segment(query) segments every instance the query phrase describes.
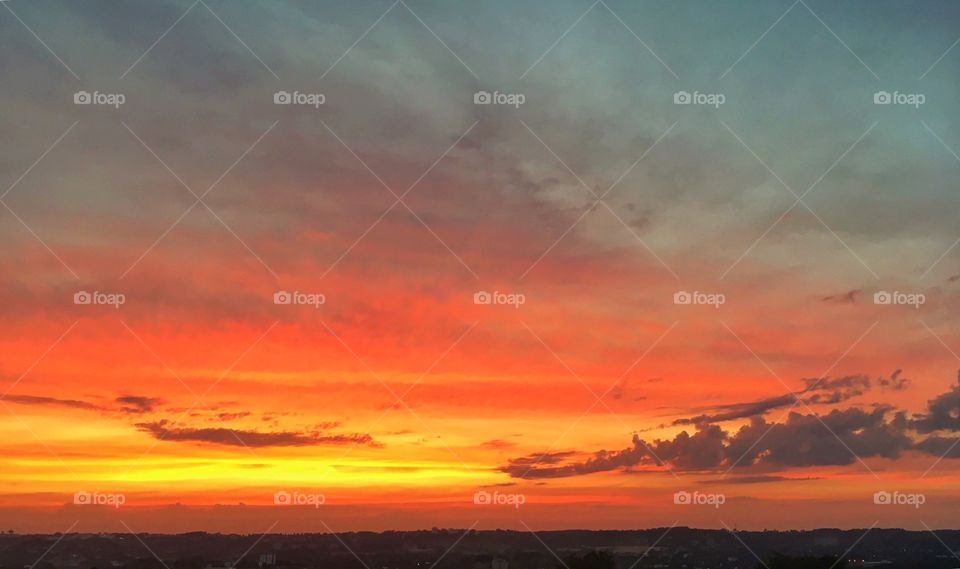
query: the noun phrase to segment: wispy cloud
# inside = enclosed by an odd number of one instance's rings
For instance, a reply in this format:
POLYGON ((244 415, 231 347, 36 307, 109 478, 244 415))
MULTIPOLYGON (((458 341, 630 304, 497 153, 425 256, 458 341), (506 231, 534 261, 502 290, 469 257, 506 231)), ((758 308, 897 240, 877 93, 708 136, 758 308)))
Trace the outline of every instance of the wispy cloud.
POLYGON ((162 403, 162 399, 154 397, 131 395, 123 395, 114 400, 124 406, 120 410, 121 412, 137 414, 153 411, 155 407, 162 403))
POLYGON ((50 406, 56 406, 95 411, 103 410, 103 408, 94 404, 88 402, 72 399, 63 399, 45 396, 23 395, 8 395, 3 397, 3 401, 23 405, 50 406))
POLYGON ((278 431, 261 431, 221 428, 203 428, 175 427, 168 419, 154 422, 137 423, 136 427, 141 431, 149 434, 159 440, 174 442, 204 443, 217 445, 259 447, 286 447, 332 445, 377 445, 369 434, 335 434, 318 432, 278 431))

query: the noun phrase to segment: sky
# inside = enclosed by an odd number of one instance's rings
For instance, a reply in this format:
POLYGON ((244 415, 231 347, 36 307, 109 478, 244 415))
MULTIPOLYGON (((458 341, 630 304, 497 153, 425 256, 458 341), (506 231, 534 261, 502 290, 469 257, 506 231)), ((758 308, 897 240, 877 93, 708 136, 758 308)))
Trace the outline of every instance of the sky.
POLYGON ((960 283, 958 71, 960 6, 953 2, 833 1, 441 1, 166 0, 154 2, 7 0, 0 11, 0 303, 0 527, 21 531, 327 531, 458 527, 536 529, 693 526, 715 528, 958 528, 960 450, 960 283))

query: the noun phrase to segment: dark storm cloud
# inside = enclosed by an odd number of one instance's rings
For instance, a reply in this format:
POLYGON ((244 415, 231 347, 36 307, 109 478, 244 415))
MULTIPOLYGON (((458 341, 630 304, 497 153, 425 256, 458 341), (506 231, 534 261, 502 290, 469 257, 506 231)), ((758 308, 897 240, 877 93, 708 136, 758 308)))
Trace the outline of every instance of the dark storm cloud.
POLYGON ((519 457, 511 460, 511 464, 518 466, 525 466, 546 465, 557 464, 578 455, 575 451, 564 451, 562 452, 546 452, 537 454, 533 454, 523 457, 519 457))
POLYGON ((891 376, 890 378, 878 378, 878 384, 882 387, 880 388, 889 389, 895 391, 900 391, 906 389, 910 383, 909 379, 901 377, 902 371, 901 369, 897 369, 891 376))
POLYGON ((694 417, 677 419, 672 423, 676 425, 685 425, 720 422, 760 415, 771 410, 795 404, 798 399, 793 393, 751 402, 721 405, 712 408, 713 413, 699 415, 694 417))
POLYGON ((754 418, 749 425, 741 427, 729 440, 726 457, 731 464, 738 461, 738 465, 762 464, 780 467, 792 467, 846 465, 856 462, 858 457, 863 458, 877 457, 897 458, 901 452, 911 448, 912 442, 903 431, 887 421, 888 409, 879 408, 871 412, 853 408, 845 410, 834 410, 823 416, 808 414, 790 413, 785 423, 768 423, 761 418, 754 418))
POLYGON ((115 398, 115 402, 122 405, 120 412, 138 414, 153 411, 156 406, 162 403, 161 399, 152 397, 131 395, 126 395, 115 398))
POLYGON ((229 421, 244 418, 252 414, 249 412, 223 412, 217 414, 217 419, 221 421, 229 421))
POLYGON ((803 399, 806 404, 835 404, 862 395, 871 389, 871 379, 864 375, 853 375, 836 378, 808 378, 803 380, 807 386, 801 394, 811 394, 803 399))
POLYGON ((915 415, 910 423, 911 427, 921 433, 926 434, 941 430, 952 431, 960 431, 960 377, 958 377, 958 384, 948 391, 927 402, 927 412, 915 415))
POLYGON ((921 441, 917 444, 917 448, 929 454, 945 458, 960 458, 960 438, 954 437, 944 437, 937 435, 933 435, 921 441))
MULTIPOLYGON (((573 451, 554 452, 541 455, 533 454, 511 460, 499 470, 516 478, 558 478, 612 471, 622 471, 641 466, 665 466, 678 471, 719 471, 738 467, 761 466, 775 471, 795 467, 848 465, 863 459, 878 457, 896 459, 904 452, 915 451, 945 458, 960 458, 960 438, 938 435, 922 438, 918 436, 937 431, 960 433, 960 384, 928 402, 926 410, 908 419, 905 412, 886 406, 875 406, 871 411, 858 408, 836 409, 821 415, 791 412, 783 423, 770 422, 755 412, 750 422, 735 431, 724 429, 705 420, 691 421, 697 430, 691 435, 685 430, 671 439, 656 439, 648 443, 634 433, 631 446, 617 451, 600 450, 591 454, 573 451)), ((825 396, 821 401, 844 400, 865 389, 869 382, 864 376, 846 376, 815 383, 808 379, 809 389, 822 389, 825 396)), ((777 403, 771 399, 731 410, 727 416, 743 411, 775 408, 777 403)), ((905 382, 898 371, 885 381, 896 389, 905 382)))
MULTIPOLYGON (((808 405, 829 404, 836 404, 864 394, 871 389, 871 379, 863 375, 851 375, 834 378, 806 378, 802 380, 807 386, 801 391, 749 402, 741 402, 710 407, 709 413, 675 420, 673 425, 694 425, 704 423, 714 423, 758 416, 775 409, 789 407, 804 403, 808 405)), ((900 370, 896 370, 891 379, 882 378, 877 381, 882 385, 896 385, 900 370)))
POLYGON ((136 424, 137 428, 159 440, 202 443, 230 446, 272 447, 363 444, 375 444, 371 436, 367 434, 332 434, 316 432, 279 431, 269 432, 221 428, 175 428, 170 421, 162 420, 154 422, 136 424))
POLYGON ((684 431, 672 439, 657 439, 649 443, 634 435, 631 447, 617 451, 600 451, 581 461, 543 466, 536 464, 534 455, 511 461, 499 469, 513 477, 534 478, 558 478, 624 469, 629 467, 668 465, 671 469, 681 471, 716 471, 736 466, 762 465, 774 468, 838 465, 848 465, 860 458, 880 457, 895 458, 903 451, 915 447, 910 439, 900 430, 885 420, 886 408, 867 413, 857 408, 843 411, 834 411, 822 417, 791 412, 785 423, 769 423, 759 416, 733 434, 715 425, 698 425, 694 435, 684 431))
POLYGON ((579 462, 567 462, 561 465, 562 459, 576 456, 576 452, 545 453, 541 455, 533 454, 510 460, 508 465, 499 469, 503 472, 508 473, 511 477, 524 478, 557 478, 581 475, 613 470, 640 464, 648 456, 646 448, 639 448, 640 439, 634 434, 634 447, 612 452, 603 450, 597 452, 591 457, 579 462))

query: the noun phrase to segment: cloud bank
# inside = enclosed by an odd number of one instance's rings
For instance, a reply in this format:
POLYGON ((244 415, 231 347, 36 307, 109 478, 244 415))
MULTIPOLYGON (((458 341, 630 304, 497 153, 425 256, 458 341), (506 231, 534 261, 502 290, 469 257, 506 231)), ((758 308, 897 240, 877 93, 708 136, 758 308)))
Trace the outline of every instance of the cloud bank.
MULTIPOLYGON (((960 383, 928 402, 925 411, 908 417, 906 413, 888 406, 876 406, 869 411, 860 408, 834 409, 825 414, 789 412, 784 422, 769 422, 762 414, 772 409, 793 404, 799 398, 804 401, 829 402, 843 401, 869 388, 870 380, 862 376, 850 376, 811 384, 802 393, 818 392, 804 397, 794 394, 752 403, 727 406, 728 412, 680 420, 674 423, 696 425, 693 434, 683 431, 671 439, 643 440, 635 433, 629 447, 614 451, 601 450, 590 454, 573 451, 550 452, 513 458, 498 470, 516 478, 560 478, 646 467, 665 467, 680 471, 722 471, 753 466, 775 471, 793 467, 840 466, 875 457, 894 459, 909 451, 950 458, 960 458, 960 437, 950 435, 960 432, 960 383), (749 417, 750 421, 736 430, 726 429, 714 423, 749 417)), ((880 384, 889 386, 903 386, 899 370, 880 384)))

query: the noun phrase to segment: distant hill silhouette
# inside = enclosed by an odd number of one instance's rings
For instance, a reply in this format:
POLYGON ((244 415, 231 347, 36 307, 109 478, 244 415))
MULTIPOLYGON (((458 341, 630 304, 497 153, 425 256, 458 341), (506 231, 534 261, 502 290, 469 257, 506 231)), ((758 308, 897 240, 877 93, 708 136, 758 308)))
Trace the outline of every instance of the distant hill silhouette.
POLYGON ((877 566, 889 569, 950 569, 957 566, 956 556, 960 550, 960 530, 917 531, 882 529, 787 531, 726 531, 676 527, 641 530, 571 531, 529 531, 444 529, 405 531, 246 535, 195 532, 184 534, 49 534, 37 535, 0 534, 0 569, 206 569, 210 568, 253 569, 654 569, 836 569, 877 566))

